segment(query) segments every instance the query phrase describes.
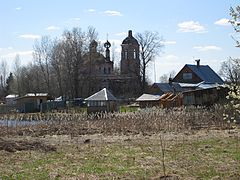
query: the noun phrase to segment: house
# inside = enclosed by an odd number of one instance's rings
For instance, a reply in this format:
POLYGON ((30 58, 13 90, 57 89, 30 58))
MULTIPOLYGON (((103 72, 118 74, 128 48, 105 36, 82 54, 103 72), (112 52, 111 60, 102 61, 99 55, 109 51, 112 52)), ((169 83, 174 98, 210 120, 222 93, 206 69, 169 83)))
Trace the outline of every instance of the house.
POLYGON ((135 100, 139 103, 140 108, 152 107, 157 106, 165 108, 176 107, 182 106, 182 103, 183 101, 181 93, 176 94, 169 92, 159 96, 161 95, 144 94, 135 100))
POLYGON ((195 65, 186 64, 173 79, 173 82, 184 83, 197 84, 203 82, 204 82, 208 84, 224 84, 224 82, 218 74, 211 69, 208 65, 200 65, 200 60, 196 60, 197 64, 195 65))
POLYGON ((215 72, 207 65, 200 65, 200 60, 196 60, 197 64, 195 65, 186 64, 173 79, 173 81, 179 83, 183 91, 183 104, 186 105, 193 105, 208 106, 213 104, 221 100, 222 99, 224 99, 227 93, 226 88, 224 88, 224 82, 219 75, 215 72))
POLYGON ((99 91, 84 100, 87 102, 87 113, 105 112, 111 112, 118 111, 119 108, 118 105, 116 97, 108 90, 105 88, 103 88, 103 89, 99 91))
POLYGON ((47 101, 49 97, 47 93, 29 93, 25 95, 17 98, 15 99, 16 103, 17 109, 19 112, 28 113, 38 112, 42 112, 42 104, 46 102, 48 102, 47 101))

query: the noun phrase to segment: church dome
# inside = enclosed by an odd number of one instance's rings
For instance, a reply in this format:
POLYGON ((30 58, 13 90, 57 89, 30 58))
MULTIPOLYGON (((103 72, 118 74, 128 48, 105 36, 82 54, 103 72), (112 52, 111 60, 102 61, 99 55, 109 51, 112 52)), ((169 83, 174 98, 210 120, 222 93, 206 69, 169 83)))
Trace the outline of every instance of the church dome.
POLYGON ((129 30, 128 33, 128 37, 127 37, 123 40, 122 44, 135 44, 139 45, 137 40, 132 36, 132 30, 129 30))

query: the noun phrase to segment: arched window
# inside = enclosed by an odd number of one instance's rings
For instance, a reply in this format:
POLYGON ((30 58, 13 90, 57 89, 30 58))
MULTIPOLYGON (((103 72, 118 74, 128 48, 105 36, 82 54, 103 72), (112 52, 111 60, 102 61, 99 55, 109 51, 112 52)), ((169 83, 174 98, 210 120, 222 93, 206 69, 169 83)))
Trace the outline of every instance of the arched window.
POLYGON ((128 54, 126 49, 125 52, 125 59, 129 58, 128 57, 127 58, 128 54))
POLYGON ((136 50, 134 48, 134 51, 133 58, 136 59, 136 50))

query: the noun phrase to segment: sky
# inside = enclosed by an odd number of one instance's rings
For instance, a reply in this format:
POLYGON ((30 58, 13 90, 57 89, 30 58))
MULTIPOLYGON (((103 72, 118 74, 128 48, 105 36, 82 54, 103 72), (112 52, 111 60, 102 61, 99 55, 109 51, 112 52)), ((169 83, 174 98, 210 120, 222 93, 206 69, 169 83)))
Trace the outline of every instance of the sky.
POLYGON ((21 64, 27 64, 33 61, 32 56, 33 46, 35 41, 46 35, 52 38, 59 38, 64 30, 70 30, 74 27, 79 27, 86 31, 89 26, 94 26, 99 34, 99 38, 102 42, 106 41, 107 37, 110 42, 115 44, 116 52, 116 65, 120 58, 121 42, 127 35, 128 30, 133 30, 133 35, 138 32, 151 31, 157 32, 163 37, 165 46, 159 56, 155 57, 155 62, 150 65, 148 70, 148 74, 151 81, 159 81, 159 77, 172 71, 178 72, 186 64, 195 64, 195 59, 201 59, 201 65, 208 65, 218 73, 222 62, 227 60, 229 57, 238 58, 240 49, 235 47, 235 43, 231 36, 236 36, 233 27, 227 22, 231 18, 229 12, 230 6, 234 7, 240 4, 240 0, 130 0, 90 0, 86 1, 82 0, 1 0, 0 13, 0 61, 4 60, 8 63, 9 71, 11 71, 14 58, 18 54, 21 60, 21 64), (156 69, 154 72, 154 64, 156 69))

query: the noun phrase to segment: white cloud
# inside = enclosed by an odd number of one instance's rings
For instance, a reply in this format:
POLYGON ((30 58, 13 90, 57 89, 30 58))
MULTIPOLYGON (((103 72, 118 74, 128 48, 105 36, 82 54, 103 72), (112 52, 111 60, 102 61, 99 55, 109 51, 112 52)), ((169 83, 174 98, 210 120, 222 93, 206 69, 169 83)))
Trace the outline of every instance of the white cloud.
POLYGON ((6 54, 1 57, 8 58, 14 58, 17 56, 15 55, 24 56, 32 56, 33 51, 31 50, 29 51, 18 51, 6 54))
POLYGON ((174 45, 178 42, 174 41, 162 41, 161 43, 165 45, 174 45))
POLYGON ((211 45, 207 46, 196 46, 192 48, 195 49, 201 52, 213 50, 217 51, 221 50, 221 48, 217 46, 211 45))
POLYGON ((96 12, 96 10, 94 9, 88 9, 88 12, 96 12))
POLYGON ((223 18, 218 20, 213 24, 224 26, 230 26, 231 25, 229 21, 229 19, 223 18))
POLYGON ((30 34, 24 34, 19 36, 20 38, 31 39, 38 39, 42 37, 40 35, 30 34))
POLYGON ((162 57, 160 57, 161 59, 170 60, 177 60, 179 57, 175 55, 171 54, 167 54, 169 55, 166 55, 162 57))
POLYGON ((22 8, 23 7, 19 7, 15 8, 15 10, 21 10, 22 8))
POLYGON ((118 33, 114 34, 117 36, 127 36, 127 32, 120 32, 118 33))
POLYGON ((55 31, 61 29, 58 27, 53 25, 48 27, 47 26, 46 30, 51 31, 55 31))
POLYGON ((14 49, 12 48, 14 47, 9 47, 5 48, 0 48, 0 52, 3 53, 9 52, 14 49))
POLYGON ((207 32, 204 26, 200 25, 200 23, 199 22, 191 21, 185 21, 178 24, 178 26, 179 27, 178 31, 183 32, 188 32, 201 33, 205 33, 207 32))
POLYGON ((105 13, 104 14, 108 16, 122 16, 122 15, 119 11, 107 10, 103 12, 105 13))
POLYGON ((80 22, 81 18, 77 17, 73 17, 75 18, 70 18, 68 19, 64 22, 67 26, 71 27, 73 27, 71 26, 76 27, 80 25, 80 22))
POLYGON ((78 21, 82 20, 78 17, 74 17, 76 18, 71 18, 71 20, 78 21))

